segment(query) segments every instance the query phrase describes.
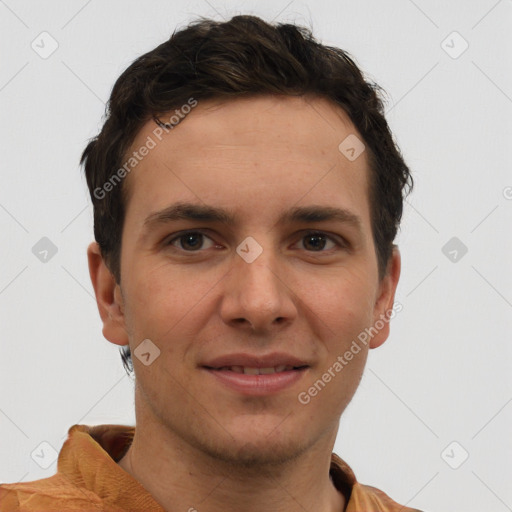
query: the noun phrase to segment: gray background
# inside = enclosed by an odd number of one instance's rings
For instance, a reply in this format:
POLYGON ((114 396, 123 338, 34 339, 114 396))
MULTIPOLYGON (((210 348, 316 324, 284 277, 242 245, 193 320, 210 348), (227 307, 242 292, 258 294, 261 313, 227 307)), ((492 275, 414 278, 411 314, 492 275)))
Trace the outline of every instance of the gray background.
POLYGON ((401 503, 428 511, 512 511, 512 380, 510 376, 512 317, 511 227, 512 215, 511 130, 512 106, 511 55, 512 1, 506 0, 440 2, 432 0, 362 1, 172 1, 0 1, 0 103, 1 107, 0 228, 2 234, 0 276, 0 482, 30 481, 56 473, 55 457, 73 424, 133 423, 133 384, 122 367, 117 347, 104 340, 89 278, 85 250, 92 237, 92 209, 77 161, 88 139, 99 131, 104 107, 115 79, 135 58, 167 39, 176 26, 183 26, 199 14, 220 20, 238 13, 253 13, 271 19, 309 25, 320 40, 348 50, 367 74, 388 91, 388 120, 416 180, 416 190, 407 201, 402 230, 398 238, 404 264, 396 298, 404 307, 392 323, 391 339, 371 354, 361 385, 343 417, 335 450, 351 465, 360 481, 380 488, 401 503), (46 236, 58 250, 42 261, 38 241, 46 236))

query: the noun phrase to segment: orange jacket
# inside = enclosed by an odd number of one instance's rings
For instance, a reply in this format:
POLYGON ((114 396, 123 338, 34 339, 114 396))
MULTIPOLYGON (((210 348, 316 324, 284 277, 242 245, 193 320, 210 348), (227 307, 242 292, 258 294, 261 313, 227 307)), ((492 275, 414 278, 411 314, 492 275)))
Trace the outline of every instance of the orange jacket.
MULTIPOLYGON (((33 481, 0 485, 0 512, 88 511, 105 512, 165 512, 144 487, 117 464, 127 450, 133 438, 135 427, 119 425, 100 425, 96 426, 74 425, 68 430, 68 437, 59 454, 56 474, 50 477, 33 481)), ((350 495, 345 512, 422 512, 417 510, 400 506, 381 491, 375 488, 358 483, 351 468, 333 452, 330 472, 333 481, 337 488, 346 495, 350 495)))

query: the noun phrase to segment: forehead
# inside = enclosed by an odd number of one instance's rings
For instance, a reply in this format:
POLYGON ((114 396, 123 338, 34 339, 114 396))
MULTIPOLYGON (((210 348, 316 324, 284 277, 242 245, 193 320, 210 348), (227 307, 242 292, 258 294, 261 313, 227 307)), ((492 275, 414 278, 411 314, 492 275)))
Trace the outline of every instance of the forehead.
MULTIPOLYGON (((343 133, 358 133, 348 116, 342 108, 324 98, 307 96, 298 97, 265 95, 246 98, 204 100, 196 101, 196 106, 192 109, 186 104, 158 118, 164 122, 171 120, 176 126, 163 131, 152 118, 141 129, 132 145, 131 150, 139 146, 147 137, 151 137, 160 145, 173 144, 176 148, 181 144, 193 144, 193 150, 197 152, 217 144, 233 150, 236 145, 247 151, 265 145, 270 152, 274 149, 282 150, 284 145, 296 149, 300 146, 312 156, 337 149, 343 133)), ((194 156, 189 151, 187 157, 194 156)), ((186 155, 176 154, 176 158, 186 155)))
POLYGON ((164 122, 180 120, 167 134, 153 120, 147 121, 136 137, 126 157, 145 146, 151 148, 129 174, 126 183, 129 209, 135 202, 139 215, 177 199, 186 199, 219 205, 224 201, 226 207, 234 204, 244 193, 251 197, 264 195, 270 204, 286 203, 285 193, 290 201, 297 203, 302 197, 316 203, 345 201, 344 207, 352 206, 360 211, 361 217, 368 217, 366 207, 368 184, 368 162, 366 152, 351 162, 338 147, 348 136, 362 138, 343 109, 323 98, 313 97, 262 96, 229 100, 202 100, 186 115, 177 116, 174 111, 159 118, 164 122))

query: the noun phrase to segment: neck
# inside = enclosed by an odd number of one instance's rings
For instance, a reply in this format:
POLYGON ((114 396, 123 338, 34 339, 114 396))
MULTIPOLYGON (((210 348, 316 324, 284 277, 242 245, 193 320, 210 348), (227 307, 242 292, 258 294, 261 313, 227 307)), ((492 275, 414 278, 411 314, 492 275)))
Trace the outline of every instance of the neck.
POLYGON ((175 510, 209 512, 224 512, 244 510, 248 512, 267 510, 279 512, 302 512, 306 510, 315 510, 323 512, 341 512, 345 510, 346 500, 342 493, 336 489, 329 475, 332 450, 336 433, 328 441, 324 440, 295 458, 276 465, 251 465, 222 461, 185 442, 158 422, 144 421, 137 414, 137 426, 132 444, 119 463, 120 467, 138 480, 165 510, 175 510))

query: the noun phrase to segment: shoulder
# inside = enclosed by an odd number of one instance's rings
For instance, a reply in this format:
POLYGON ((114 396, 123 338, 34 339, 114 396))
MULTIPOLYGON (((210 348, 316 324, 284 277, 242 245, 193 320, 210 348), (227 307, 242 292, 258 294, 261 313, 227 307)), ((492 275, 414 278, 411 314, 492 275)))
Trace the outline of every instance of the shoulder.
POLYGON ((393 500, 385 493, 379 489, 368 485, 358 483, 354 486, 352 496, 355 502, 356 509, 366 510, 369 506, 373 510, 381 512, 423 512, 420 510, 411 508, 401 505, 393 500))
POLYGON ((84 511, 101 510, 101 501, 98 496, 84 488, 79 488, 59 473, 47 478, 26 482, 0 484, 0 512, 31 512, 80 510, 84 511))
POLYGON ((394 501, 385 493, 379 489, 372 486, 362 484, 358 482, 353 471, 347 463, 334 452, 331 457, 331 467, 330 472, 336 487, 350 498, 345 512, 366 512, 371 510, 373 512, 423 512, 421 510, 409 508, 394 501))

